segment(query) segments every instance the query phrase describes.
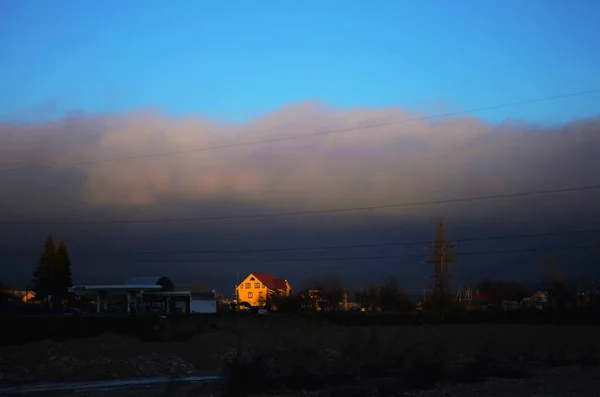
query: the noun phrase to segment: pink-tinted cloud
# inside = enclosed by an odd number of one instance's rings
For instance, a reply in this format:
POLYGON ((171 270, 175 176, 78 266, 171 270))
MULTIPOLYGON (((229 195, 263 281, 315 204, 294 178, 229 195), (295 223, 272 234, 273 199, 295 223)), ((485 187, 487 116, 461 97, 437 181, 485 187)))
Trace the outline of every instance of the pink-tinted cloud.
MULTIPOLYGON (((600 118, 546 128, 520 123, 489 124, 474 117, 416 121, 365 128, 360 127, 419 117, 424 115, 394 107, 375 109, 362 108, 346 109, 332 108, 316 101, 287 106, 244 124, 216 122, 200 117, 170 117, 155 110, 145 110, 122 115, 102 116, 79 116, 48 123, 0 125, 2 164, 4 168, 24 163, 64 164, 177 151, 337 130, 346 130, 326 135, 221 149, 120 161, 81 165, 77 170, 81 175, 80 198, 87 206, 136 210, 142 206, 158 206, 180 201, 200 203, 227 199, 281 209, 313 209, 377 205, 468 196, 488 195, 590 184, 597 182, 595 170, 600 169, 600 118)), ((479 205, 482 212, 522 204, 511 202, 479 205)), ((412 207, 394 213, 429 214, 431 209, 412 207)), ((56 169, 54 176, 74 171, 66 167, 56 169)), ((474 210, 473 206, 463 206, 461 211, 474 210)))

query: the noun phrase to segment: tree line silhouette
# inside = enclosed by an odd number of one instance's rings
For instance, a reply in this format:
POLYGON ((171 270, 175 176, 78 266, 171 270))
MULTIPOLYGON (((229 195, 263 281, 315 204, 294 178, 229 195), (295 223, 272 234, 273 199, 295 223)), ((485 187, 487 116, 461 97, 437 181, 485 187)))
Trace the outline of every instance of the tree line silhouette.
MULTIPOLYGON (((345 285, 341 277, 334 275, 330 275, 321 279, 313 279, 308 281, 303 289, 299 290, 293 296, 276 296, 270 297, 268 304, 276 305, 278 311, 293 312, 298 312, 304 309, 314 309, 322 303, 321 308, 330 311, 352 310, 352 305, 357 305, 362 309, 369 311, 388 312, 405 312, 412 311, 419 307, 426 310, 436 310, 441 306, 452 311, 461 311, 466 306, 459 302, 454 294, 448 295, 447 300, 442 306, 435 294, 426 294, 420 299, 412 300, 401 287, 398 279, 392 275, 386 277, 379 283, 367 283, 356 291, 350 291, 345 285)), ((546 275, 545 279, 540 281, 540 288, 548 294, 546 309, 558 310, 579 309, 583 310, 600 308, 600 294, 593 290, 583 299, 575 288, 569 285, 559 277, 546 275)), ((502 303, 506 301, 521 302, 535 293, 537 289, 531 289, 516 281, 484 279, 472 288, 483 294, 487 304, 496 309, 502 309, 502 303)))

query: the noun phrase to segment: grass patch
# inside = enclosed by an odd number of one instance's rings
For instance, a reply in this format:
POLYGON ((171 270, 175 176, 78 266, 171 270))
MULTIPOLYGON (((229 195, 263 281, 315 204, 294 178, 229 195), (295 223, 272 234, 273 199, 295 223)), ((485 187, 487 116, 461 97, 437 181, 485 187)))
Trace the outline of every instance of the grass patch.
POLYGON ((600 364, 600 355, 597 349, 593 347, 582 351, 577 354, 575 358, 575 363, 585 369, 597 368, 600 364))
POLYGON ((325 376, 321 374, 317 374, 310 371, 305 367, 300 364, 287 378, 284 383, 285 387, 292 390, 302 390, 313 391, 318 390, 324 388, 327 384, 327 380, 325 376))
MULTIPOLYGON (((587 326, 505 325, 367 325, 345 326, 333 324, 326 316, 307 316, 272 313, 261 317, 238 315, 192 316, 171 316, 166 319, 143 317, 106 318, 93 316, 86 318, 18 318, 5 323, 11 338, 42 337, 43 341, 30 345, 0 347, 0 357, 5 357, 0 372, 20 378, 19 371, 27 373, 39 380, 53 380, 47 361, 56 357, 74 357, 84 363, 73 373, 74 380, 82 380, 95 364, 88 364, 106 357, 125 361, 150 353, 180 358, 192 364, 199 371, 223 371, 228 378, 229 395, 242 395, 254 390, 259 393, 277 389, 312 390, 329 389, 346 385, 356 388, 360 385, 398 379, 402 388, 430 388, 442 382, 453 381, 475 382, 489 377, 520 378, 528 375, 526 365, 537 359, 550 366, 575 365, 590 368, 598 365, 597 349, 600 345, 596 328, 587 326), (100 333, 108 332, 105 343, 96 342, 104 339, 65 340, 59 343, 49 341, 50 337, 100 333), (113 334, 125 334, 129 337, 121 337, 113 334)), ((344 314, 337 317, 342 321, 370 322, 377 320, 381 323, 399 319, 393 316, 361 315, 344 314)))
POLYGON ((517 363, 508 361, 510 362, 499 362, 492 365, 489 372, 490 376, 495 378, 512 379, 524 379, 529 377, 530 375, 526 365, 523 363, 517 363))
POLYGON ((463 372, 459 374, 458 380, 462 382, 479 382, 489 378, 497 378, 520 379, 528 377, 527 362, 523 356, 515 355, 508 357, 508 359, 500 359, 496 357, 499 353, 495 353, 494 339, 489 339, 482 347, 480 351, 464 364, 463 372))
POLYGON ((226 374, 224 397, 236 397, 266 393, 279 388, 276 375, 271 360, 263 356, 245 356, 241 355, 234 358, 227 367, 226 374))
POLYGON ((446 362, 440 357, 417 357, 411 361, 407 374, 409 387, 417 389, 430 389, 436 386, 446 380, 446 362))
POLYGON ((417 354, 410 359, 405 360, 408 367, 405 373, 407 377, 407 387, 413 389, 430 389, 447 380, 449 374, 447 363, 448 360, 446 347, 448 341, 441 341, 432 354, 427 354, 423 353, 417 354))
POLYGON ((548 355, 546 362, 549 367, 564 367, 571 366, 573 360, 565 349, 557 349, 548 355))

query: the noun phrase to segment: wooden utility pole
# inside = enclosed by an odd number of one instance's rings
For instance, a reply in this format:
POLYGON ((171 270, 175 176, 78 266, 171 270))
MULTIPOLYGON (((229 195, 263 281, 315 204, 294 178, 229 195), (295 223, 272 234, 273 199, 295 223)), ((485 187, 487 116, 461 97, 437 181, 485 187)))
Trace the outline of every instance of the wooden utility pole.
POLYGON ((433 264, 435 270, 434 277, 434 284, 433 295, 442 302, 448 298, 449 294, 449 280, 451 277, 448 270, 448 264, 457 262, 457 254, 452 250, 456 247, 450 243, 445 236, 443 218, 439 222, 437 227, 435 241, 430 244, 431 256, 427 263, 433 264))

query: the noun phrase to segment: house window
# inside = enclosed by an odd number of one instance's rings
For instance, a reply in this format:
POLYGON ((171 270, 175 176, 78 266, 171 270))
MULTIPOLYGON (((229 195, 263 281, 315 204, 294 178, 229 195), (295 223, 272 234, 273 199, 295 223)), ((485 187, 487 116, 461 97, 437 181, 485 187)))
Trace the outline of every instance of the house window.
POLYGON ((240 286, 240 289, 244 289, 244 285, 242 283, 240 286))
POLYGON ((251 299, 253 298, 253 292, 249 292, 248 294, 248 298, 251 299))
POLYGON ((260 288, 260 283, 255 283, 255 288, 258 289, 260 288))
POLYGON ((259 298, 263 298, 264 296, 264 292, 260 291, 259 294, 259 298))
POLYGON ((246 283, 245 286, 246 289, 250 289, 251 287, 251 283, 246 283))

